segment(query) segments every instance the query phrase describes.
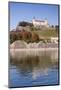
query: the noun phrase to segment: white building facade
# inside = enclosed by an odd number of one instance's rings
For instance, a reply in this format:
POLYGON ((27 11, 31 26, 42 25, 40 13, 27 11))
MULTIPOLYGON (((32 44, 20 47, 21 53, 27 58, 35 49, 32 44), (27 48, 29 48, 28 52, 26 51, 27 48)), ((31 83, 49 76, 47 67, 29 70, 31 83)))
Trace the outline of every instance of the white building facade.
POLYGON ((39 20, 33 19, 32 22, 35 28, 36 27, 43 27, 41 26, 49 27, 48 21, 46 20, 39 20))

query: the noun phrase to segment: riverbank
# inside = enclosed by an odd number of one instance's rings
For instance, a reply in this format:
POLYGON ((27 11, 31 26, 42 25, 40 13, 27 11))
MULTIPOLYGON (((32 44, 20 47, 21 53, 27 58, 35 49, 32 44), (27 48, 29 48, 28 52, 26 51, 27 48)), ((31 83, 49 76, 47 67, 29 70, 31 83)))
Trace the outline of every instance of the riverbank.
MULTIPOLYGON (((41 49, 10 49, 10 54, 11 58, 16 58, 13 60, 17 60, 15 59, 20 60, 21 60, 27 57, 31 57, 34 56, 32 57, 36 56, 43 57, 45 55, 45 60, 47 57, 46 56, 48 56, 48 54, 51 58, 55 58, 55 59, 58 58, 58 48, 51 48, 53 49, 49 48, 43 48, 41 49)), ((57 60, 58 60, 59 59, 57 59, 57 60)), ((54 60, 54 61, 55 61, 56 60, 54 60)))
POLYGON ((23 41, 22 41, 19 40, 14 42, 10 45, 10 49, 28 49, 26 50, 31 49, 45 49, 43 50, 48 49, 53 49, 58 48, 58 43, 44 43, 40 42, 36 43, 29 43, 29 44, 23 41))
POLYGON ((43 51, 47 50, 45 51, 52 50, 50 51, 54 50, 58 50, 58 48, 39 48, 33 49, 35 48, 31 48, 27 49, 10 49, 10 51, 43 51))

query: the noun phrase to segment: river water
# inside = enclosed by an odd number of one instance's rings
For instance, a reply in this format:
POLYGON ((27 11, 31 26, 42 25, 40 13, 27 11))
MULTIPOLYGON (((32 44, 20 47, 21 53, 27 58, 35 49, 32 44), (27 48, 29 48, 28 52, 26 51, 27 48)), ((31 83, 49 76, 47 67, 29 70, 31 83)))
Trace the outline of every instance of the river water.
POLYGON ((59 80, 58 75, 59 77, 58 73, 59 75, 58 70, 58 50, 11 50, 10 53, 10 57, 9 72, 9 87, 17 87, 30 86, 49 85, 55 85, 59 84, 59 80))

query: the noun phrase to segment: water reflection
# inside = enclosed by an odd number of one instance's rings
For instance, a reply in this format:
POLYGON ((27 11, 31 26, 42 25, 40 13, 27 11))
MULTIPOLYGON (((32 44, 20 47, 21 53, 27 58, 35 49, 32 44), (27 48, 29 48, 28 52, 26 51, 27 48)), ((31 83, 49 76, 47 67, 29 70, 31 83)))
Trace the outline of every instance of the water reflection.
POLYGON ((16 68, 19 74, 23 76, 21 77, 28 77, 30 73, 32 79, 35 80, 39 77, 44 76, 42 75, 47 75, 48 76, 49 72, 48 74, 49 70, 53 69, 51 70, 57 70, 58 68, 58 50, 55 50, 51 51, 53 50, 43 51, 45 50, 41 51, 40 50, 36 52, 35 50, 33 51, 29 50, 31 51, 25 51, 27 50, 22 51, 20 50, 16 50, 18 51, 13 51, 15 52, 11 51, 10 62, 10 67, 15 66, 16 66, 16 68))

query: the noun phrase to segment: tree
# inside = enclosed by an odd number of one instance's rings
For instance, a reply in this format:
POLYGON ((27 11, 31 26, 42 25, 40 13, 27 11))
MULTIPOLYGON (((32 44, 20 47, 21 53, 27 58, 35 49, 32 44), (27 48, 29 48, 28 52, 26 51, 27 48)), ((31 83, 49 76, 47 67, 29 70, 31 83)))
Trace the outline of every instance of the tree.
POLYGON ((53 28, 54 28, 54 25, 50 26, 53 28))
POLYGON ((10 33, 10 43, 15 42, 13 41, 17 40, 17 36, 16 33, 10 33))
POLYGON ((22 27, 29 26, 33 26, 33 24, 28 22, 22 21, 23 22, 19 22, 18 26, 24 26, 22 27))
POLYGON ((56 25, 55 28, 56 32, 59 33, 59 25, 56 25))
POLYGON ((59 27, 58 25, 55 25, 55 28, 56 30, 60 28, 59 27))
POLYGON ((31 38, 32 42, 38 42, 39 41, 39 37, 36 33, 32 33, 32 40, 31 38))

